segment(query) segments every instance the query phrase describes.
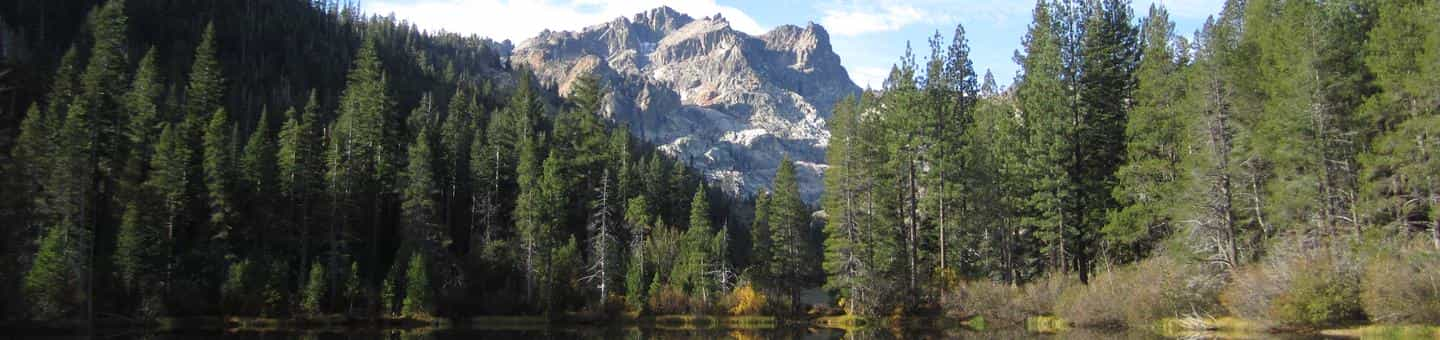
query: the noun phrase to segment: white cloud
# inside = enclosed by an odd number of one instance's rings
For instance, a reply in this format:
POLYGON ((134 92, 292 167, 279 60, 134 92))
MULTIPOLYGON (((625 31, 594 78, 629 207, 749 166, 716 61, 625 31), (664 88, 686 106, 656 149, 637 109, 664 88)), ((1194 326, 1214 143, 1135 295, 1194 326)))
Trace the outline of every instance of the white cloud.
POLYGON ((619 17, 628 17, 661 6, 667 6, 696 18, 720 14, 728 20, 735 29, 753 34, 764 33, 765 28, 750 16, 738 8, 720 5, 713 0, 639 0, 617 1, 593 0, 571 0, 560 2, 540 0, 380 0, 365 2, 365 12, 383 15, 394 13, 397 18, 409 20, 423 29, 477 34, 499 40, 509 39, 518 44, 546 29, 576 31, 588 26, 604 23, 619 17))
POLYGON ((842 36, 854 36, 868 33, 894 31, 911 24, 923 21, 928 19, 924 12, 912 6, 905 4, 887 2, 876 4, 866 4, 852 3, 847 5, 823 9, 824 14, 820 23, 825 26, 830 33, 842 36))

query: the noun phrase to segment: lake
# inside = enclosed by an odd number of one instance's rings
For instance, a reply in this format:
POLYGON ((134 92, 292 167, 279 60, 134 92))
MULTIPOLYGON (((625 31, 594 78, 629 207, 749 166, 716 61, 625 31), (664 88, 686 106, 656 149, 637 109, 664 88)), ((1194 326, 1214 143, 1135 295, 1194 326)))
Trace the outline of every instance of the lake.
MULTIPOLYGON (((141 330, 104 330, 94 337, 82 336, 50 336, 10 334, 16 339, 81 339, 98 338, 124 340, 209 339, 244 340, 370 340, 374 339, 399 340, 521 339, 748 339, 1001 339, 1167 339, 1157 334, 1144 331, 1110 331, 1083 329, 1075 329, 1056 334, 1034 333, 1021 328, 994 329, 981 331, 966 329, 937 330, 933 329, 920 330, 876 329, 845 330, 829 328, 789 327, 759 330, 714 329, 710 330, 696 330, 578 326, 559 326, 547 328, 518 327, 514 329, 448 329, 412 330, 279 331, 271 332, 247 331, 194 331, 159 333, 141 330)), ((1324 338, 1314 335, 1244 334, 1230 336, 1247 339, 1309 339, 1324 338)))

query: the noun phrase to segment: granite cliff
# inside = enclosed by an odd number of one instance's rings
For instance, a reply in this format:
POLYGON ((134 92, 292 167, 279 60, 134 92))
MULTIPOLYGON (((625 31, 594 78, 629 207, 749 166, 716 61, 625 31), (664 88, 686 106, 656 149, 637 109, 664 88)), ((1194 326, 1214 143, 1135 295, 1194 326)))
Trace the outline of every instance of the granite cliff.
POLYGON ((813 203, 819 196, 829 130, 825 125, 834 104, 844 96, 859 92, 830 46, 829 35, 821 25, 781 26, 757 37, 731 28, 727 20, 719 15, 696 19, 665 6, 629 17, 623 17, 576 32, 547 31, 518 45, 510 57, 511 64, 533 70, 542 82, 557 85, 562 95, 567 95, 574 80, 588 74, 598 75, 609 90, 603 116, 629 126, 632 133, 702 170, 712 184, 739 195, 753 194, 768 186, 782 157, 787 155, 797 162, 803 197, 813 203))

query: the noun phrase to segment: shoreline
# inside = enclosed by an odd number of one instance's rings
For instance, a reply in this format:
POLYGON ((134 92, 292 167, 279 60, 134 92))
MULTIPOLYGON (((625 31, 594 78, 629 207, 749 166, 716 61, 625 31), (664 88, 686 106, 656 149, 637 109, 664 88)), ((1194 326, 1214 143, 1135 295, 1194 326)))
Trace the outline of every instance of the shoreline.
MULTIPOLYGON (((985 317, 977 316, 963 319, 937 316, 864 318, 847 315, 786 319, 770 316, 668 315, 641 316, 624 315, 611 319, 585 319, 572 316, 548 318, 542 316, 510 315, 481 316, 457 319, 449 318, 381 318, 353 317, 338 314, 311 317, 285 318, 218 316, 170 317, 147 320, 113 318, 96 321, 93 330, 99 332, 303 332, 414 331, 456 329, 514 331, 584 328, 640 328, 681 331, 702 330, 768 330, 792 326, 823 328, 850 331, 865 329, 943 329, 962 328, 980 331, 987 330, 985 317)), ((1167 318, 1148 326, 1127 328, 1147 331, 1167 337, 1208 336, 1228 336, 1252 334, 1290 334, 1353 338, 1382 335, 1400 335, 1423 338, 1428 337, 1440 338, 1440 325, 1357 324, 1333 328, 1313 329, 1288 329, 1265 326, 1259 322, 1229 317, 1208 319, 1167 318)), ((93 329, 83 320, 60 320, 45 322, 13 321, 0 322, 0 329, 23 332, 34 335, 86 334, 93 329)), ((1065 320, 1051 316, 1028 317, 1023 323, 995 327, 999 329, 1018 327, 1037 334, 1058 334, 1077 329, 1091 329, 1071 325, 1065 320)))

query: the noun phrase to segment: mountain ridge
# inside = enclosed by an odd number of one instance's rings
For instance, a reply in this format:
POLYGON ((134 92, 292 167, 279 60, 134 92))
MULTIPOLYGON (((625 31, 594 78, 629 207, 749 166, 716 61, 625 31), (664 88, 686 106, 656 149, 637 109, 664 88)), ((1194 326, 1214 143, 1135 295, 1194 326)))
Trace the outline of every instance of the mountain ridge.
POLYGON ((831 47, 828 33, 821 24, 782 25, 756 37, 734 29, 720 14, 697 19, 664 6, 626 17, 621 17, 576 31, 544 31, 516 46, 510 58, 512 65, 531 69, 542 82, 555 85, 562 95, 568 94, 573 81, 590 73, 600 77, 610 91, 601 114, 614 122, 629 125, 632 133, 705 172, 708 181, 731 193, 745 197, 768 188, 781 159, 788 155, 798 164, 802 194, 808 202, 816 202, 820 194, 829 134, 826 123, 835 102, 847 95, 860 93, 831 47))

